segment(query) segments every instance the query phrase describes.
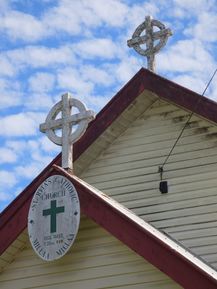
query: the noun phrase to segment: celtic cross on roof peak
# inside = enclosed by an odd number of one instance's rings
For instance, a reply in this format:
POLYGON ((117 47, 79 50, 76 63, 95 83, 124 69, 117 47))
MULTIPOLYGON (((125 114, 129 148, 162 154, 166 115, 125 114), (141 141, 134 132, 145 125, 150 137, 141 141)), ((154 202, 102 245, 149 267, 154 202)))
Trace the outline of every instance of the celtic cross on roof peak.
POLYGON ((155 70, 155 54, 158 53, 161 48, 166 44, 168 37, 172 35, 172 31, 170 29, 166 29, 165 25, 160 22, 160 21, 152 19, 151 16, 146 16, 144 22, 138 26, 133 34, 131 39, 127 41, 127 45, 134 48, 139 54, 147 57, 147 59, 148 69, 154 72, 155 70), (146 49, 141 48, 141 44, 146 44, 146 49), (155 27, 159 28, 159 31, 155 31, 154 28, 155 27), (145 35, 141 35, 144 30, 145 30, 145 35), (159 40, 159 41, 155 46, 155 41, 156 41, 159 40))
POLYGON ((56 144, 62 146, 62 167, 68 169, 73 169, 73 145, 85 132, 87 128, 89 122, 95 118, 94 112, 90 110, 87 110, 85 105, 80 101, 71 97, 69 93, 65 93, 67 94, 62 95, 62 100, 55 104, 48 114, 45 123, 40 124, 40 131, 46 134, 49 139, 56 144), (74 106, 79 112, 75 114, 71 114, 71 111, 74 106), (58 136, 55 132, 59 129, 62 129, 62 136, 58 136), (61 111, 62 117, 57 119, 56 118, 61 111), (72 130, 72 126, 76 126, 74 130, 72 130))

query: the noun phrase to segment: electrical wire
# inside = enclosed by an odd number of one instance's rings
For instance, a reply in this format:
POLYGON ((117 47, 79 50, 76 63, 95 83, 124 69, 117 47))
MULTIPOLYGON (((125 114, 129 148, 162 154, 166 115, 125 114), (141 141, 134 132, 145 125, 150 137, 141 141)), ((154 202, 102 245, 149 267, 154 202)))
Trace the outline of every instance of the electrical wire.
MULTIPOLYGON (((163 164, 159 167, 159 171, 161 174, 161 180, 162 178, 163 169, 168 160, 172 153, 175 147, 182 135, 184 131, 191 119, 194 114, 194 112, 192 111, 189 116, 181 131, 176 140, 174 144, 166 158, 163 164)), ((202 94, 203 97, 204 95, 212 81, 217 71, 217 67, 213 74, 206 86, 202 94)), ((197 101, 193 110, 197 110, 196 109, 199 104, 201 100, 201 96, 197 101)))

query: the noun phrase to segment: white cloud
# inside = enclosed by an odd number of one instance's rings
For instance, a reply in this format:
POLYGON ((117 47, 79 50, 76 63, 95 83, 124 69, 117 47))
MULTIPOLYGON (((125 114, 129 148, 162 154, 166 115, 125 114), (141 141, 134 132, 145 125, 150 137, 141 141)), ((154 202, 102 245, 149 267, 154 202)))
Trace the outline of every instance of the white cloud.
POLYGON ((200 94, 202 94, 203 91, 205 87, 205 81, 202 80, 196 75, 182 74, 173 78, 173 81, 178 83, 183 86, 188 88, 200 94))
POLYGON ((125 21, 126 21, 124 24, 127 30, 127 39, 131 38, 132 35, 136 28, 145 20, 145 16, 149 15, 156 19, 158 12, 159 14, 161 4, 162 4, 160 0, 156 1, 146 1, 140 5, 133 5, 130 7, 128 9, 127 15, 125 21))
POLYGON ((23 67, 28 66, 36 68, 44 67, 48 67, 50 68, 55 65, 67 64, 71 63, 70 64, 74 63, 75 59, 73 53, 73 52, 70 46, 65 45, 57 48, 52 48, 41 46, 27 46, 23 48, 11 50, 7 51, 5 54, 8 58, 10 62, 18 68, 20 69, 23 67))
POLYGON ((69 68, 67 68, 63 70, 60 70, 57 77, 58 79, 58 83, 59 87, 65 90, 69 90, 72 94, 85 95, 89 94, 93 91, 94 85, 92 82, 83 80, 78 70, 73 69, 69 68))
POLYGON ((130 29, 134 28, 143 21, 146 15, 160 16, 162 20, 167 15, 183 18, 188 18, 199 15, 204 12, 211 11, 215 14, 215 0, 197 0, 196 6, 194 0, 176 0, 170 1, 160 0, 156 3, 152 1, 145 1, 142 3, 113 0, 106 1, 98 0, 59 0, 50 7, 47 8, 41 15, 37 17, 33 15, 10 9, 2 4, 7 13, 2 13, 0 21, 0 27, 11 39, 21 39, 27 43, 30 43, 42 39, 56 35, 74 35, 85 36, 92 35, 95 28, 105 28, 109 27, 130 29))
MULTIPOLYGON (((186 17, 190 17, 190 14, 196 14, 204 12, 202 11, 207 11, 215 7, 215 0, 197 0, 195 3, 195 0, 174 0, 174 2, 173 4, 175 8, 183 9, 184 12, 186 17)), ((183 14, 182 16, 184 16, 183 14)))
POLYGON ((183 73, 185 72, 189 73, 190 72, 204 73, 204 71, 212 71, 214 68, 214 61, 212 57, 205 47, 203 43, 195 39, 190 40, 181 40, 177 42, 172 46, 168 49, 158 55, 157 56, 157 64, 161 70, 181 72, 183 73))
POLYGON ((126 54, 121 60, 121 61, 115 64, 109 64, 105 65, 105 67, 109 73, 115 77, 116 82, 120 84, 123 84, 130 80, 137 71, 141 68, 141 63, 146 59, 142 58, 139 58, 131 56, 127 56, 126 54))
POLYGON ((217 14, 215 13, 213 13, 201 12, 198 17, 198 23, 197 21, 196 25, 192 25, 189 27, 185 29, 184 33, 188 36, 190 36, 202 41, 207 42, 212 42, 217 41, 217 30, 216 26, 217 20, 217 14))
POLYGON ((32 179, 38 175, 43 168, 43 164, 42 163, 34 162, 29 162, 28 165, 18 166, 15 168, 15 172, 17 175, 17 176, 28 179, 32 179))
MULTIPOLYGON (((208 47, 204 42, 195 38, 190 40, 182 40, 178 41, 172 46, 168 48, 156 57, 158 66, 160 71, 169 72, 172 76, 172 80, 184 86, 201 94, 213 73, 215 69, 215 61, 208 47)), ((211 97, 210 90, 206 92, 207 96, 211 97)), ((212 92, 212 98, 214 97, 212 92)))
POLYGON ((125 25, 126 20, 128 15, 128 6, 121 1, 115 0, 104 1, 98 0, 82 0, 84 1, 76 0, 72 1, 68 0, 60 0, 58 4, 48 11, 44 16, 43 20, 45 24, 46 24, 50 31, 56 32, 61 31, 66 33, 70 35, 74 35, 79 34, 85 35, 89 34, 91 28, 98 27, 102 25, 108 25, 118 27, 125 25))
POLYGON ((9 8, 10 10, 10 1, 6 0, 1 0, 0 3, 0 9, 1 13, 5 13, 9 8))
POLYGON ((95 22, 94 15, 83 10, 84 13, 82 15, 83 2, 79 1, 71 1, 61 0, 63 1, 59 1, 58 5, 55 6, 47 12, 44 16, 44 22, 48 24, 49 28, 54 33, 60 32, 59 33, 65 32, 71 35, 80 33, 82 25, 81 27, 82 20, 85 14, 89 21, 89 25, 91 25, 92 20, 93 21, 95 22))
POLYGON ((107 72, 106 69, 102 68, 98 68, 90 65, 85 65, 87 66, 82 66, 80 70, 81 70, 81 74, 83 79, 86 81, 90 81, 98 85, 102 85, 107 86, 111 85, 111 84, 114 80, 114 79, 113 75, 107 72))
POLYGON ((16 156, 17 163, 21 162, 21 161, 23 157, 25 158, 29 152, 30 151, 28 146, 28 142, 23 140, 9 140, 5 142, 5 149, 7 149, 13 152, 16 156))
POLYGON ((0 156, 1 156, 0 160, 0 164, 5 163, 12 163, 16 162, 17 158, 17 156, 13 150, 6 148, 0 148, 0 156))
POLYGON ((17 153, 20 153, 26 150, 27 150, 27 142, 22 140, 10 140, 6 142, 6 147, 7 147, 13 150, 17 153))
POLYGON ((11 107, 11 108, 22 104, 22 95, 17 91, 13 91, 13 89, 5 89, 2 87, 1 86, 2 82, 0 79, 0 109, 11 107))
POLYGON ((111 99, 111 94, 108 96, 102 96, 90 95, 84 96, 80 98, 86 104, 88 108, 94 110, 95 114, 96 113, 105 106, 107 102, 111 99))
POLYGON ((197 0, 195 3, 195 0, 173 0, 172 5, 168 8, 167 6, 168 12, 168 14, 172 17, 178 18, 182 20, 183 22, 183 19, 188 19, 190 22, 190 26, 194 25, 194 18, 196 18, 200 19, 201 14, 209 11, 210 13, 214 12, 214 11, 216 7, 216 1, 214 0, 197 0))
MULTIPOLYGON (((35 140, 28 140, 25 144, 23 143, 15 143, 15 147, 19 147, 22 151, 23 157, 25 152, 25 158, 21 158, 24 159, 18 163, 20 164, 18 165, 14 168, 15 174, 17 177, 22 178, 31 179, 35 177, 47 164, 53 159, 54 151, 54 149, 51 153, 51 151, 43 152, 42 149, 43 145, 41 141, 41 139, 37 140, 33 139, 35 140), (26 157, 28 160, 28 162, 25 161, 26 157)), ((11 145, 13 145, 14 146, 12 142, 11 145)))
POLYGON ((33 140, 29 140, 27 144, 28 149, 31 156, 31 160, 33 161, 33 167, 42 167, 48 164, 51 160, 51 156, 47 154, 43 154, 45 153, 41 151, 41 145, 39 141, 33 140))
POLYGON ((128 10, 128 6, 123 3, 122 1, 112 0, 107 1, 95 0, 83 0, 84 6, 85 6, 91 10, 95 16, 97 18, 108 25, 117 27, 121 26, 125 24, 125 21, 129 11, 128 10))
MULTIPOLYGON (((16 155, 17 160, 17 164, 14 168, 14 174, 18 179, 23 178, 31 179, 35 177, 53 158, 59 152, 60 148, 51 142, 44 136, 36 140, 18 141, 17 140, 13 141, 7 141, 5 145, 7 147, 2 150, 8 151, 7 150, 16 155)), ((0 152, 1 155, 5 152, 0 152)))
MULTIPOLYGON (((26 5, 17 0, 0 0, 0 29, 2 37, 0 59, 0 108, 2 112, 0 119, 2 127, 0 134, 1 138, 0 161, 2 168, 6 163, 14 165, 11 172, 3 169, 4 175, 0 175, 0 193, 0 201, 8 200, 10 195, 7 184, 4 180, 9 181, 14 190, 11 196, 17 194, 18 189, 24 186, 26 182, 36 176, 61 148, 55 145, 44 135, 39 133, 39 124, 45 121, 48 112, 55 103, 61 99, 61 94, 67 91, 71 92, 73 97, 79 98, 86 103, 88 107, 97 111, 139 70, 141 66, 146 66, 146 59, 138 55, 134 50, 127 47, 126 41, 130 38, 138 25, 144 21, 146 15, 150 15, 164 23, 167 27, 174 28, 174 36, 160 54, 156 56, 157 70, 174 81, 201 93, 209 77, 209 72, 214 70, 215 62, 212 53, 214 49, 213 41, 217 40, 215 0, 197 0, 178 0, 141 1, 119 0, 61 0, 53 1, 49 0, 37 1, 37 12, 32 3, 26 5), (49 1, 49 5, 40 4, 49 1)), ((216 98, 217 88, 214 80, 207 94, 212 97, 216 98)))
POLYGON ((15 184, 16 186, 17 180, 14 173, 13 172, 9 172, 5 170, 1 170, 0 173, 0 190, 1 192, 6 189, 8 188, 12 188, 15 184))
POLYGON ((43 24, 37 19, 34 16, 20 12, 16 11, 7 11, 4 16, 2 15, 0 23, 0 28, 2 32, 3 33, 7 33, 9 38, 13 40, 20 39, 30 42, 40 39, 44 36, 44 34, 46 31, 46 27, 44 27, 44 22, 43 24))
POLYGON ((30 77, 28 81, 29 85, 29 89, 32 91, 37 92, 46 92, 52 89, 54 85, 55 80, 55 76, 53 74, 49 73, 45 73, 41 72, 42 73, 37 73, 30 77))
POLYGON ((128 7, 122 1, 114 0, 107 1, 95 0, 82 0, 84 1, 76 0, 72 1, 66 0, 60 0, 56 5, 54 4, 52 8, 48 8, 40 17, 36 17, 30 14, 15 10, 10 9, 2 4, 6 12, 1 14, 0 25, 0 30, 10 38, 10 40, 15 40, 20 39, 28 43, 34 42, 41 39, 54 35, 57 33, 66 33, 69 35, 75 35, 81 33, 84 35, 89 33, 90 29, 103 24, 117 27, 124 25, 128 13, 128 7))
MULTIPOLYGON (((129 6, 122 1, 116 0, 103 1, 99 0, 72 0, 74 1, 66 0, 60 0, 55 4, 49 8, 39 17, 19 11, 10 9, 4 5, 7 13, 2 13, 0 21, 0 29, 12 40, 20 39, 28 43, 30 43, 57 34, 65 33, 69 35, 76 35, 80 34, 85 35, 90 35, 91 28, 103 26, 120 27, 124 27, 128 21, 132 11, 136 5, 129 6)), ((143 5, 145 11, 149 12, 153 12, 157 10, 156 6, 149 2, 143 5)))
POLYGON ((50 154, 51 153, 59 153, 61 149, 60 146, 58 146, 52 142, 45 136, 46 137, 41 137, 39 140, 40 146, 43 151, 50 154))
POLYGON ((16 69, 12 62, 2 53, 0 56, 0 75, 5 76, 12 76, 16 74, 16 69))
POLYGON ((24 105, 28 110, 35 111, 43 111, 41 110, 48 112, 54 104, 53 97, 50 95, 44 92, 40 92, 42 93, 28 93, 32 96, 31 97, 26 98, 24 105))
POLYGON ((84 40, 75 45, 74 44, 74 49, 77 54, 82 56, 82 58, 86 59, 99 57, 101 58, 110 59, 114 58, 117 54, 118 49, 116 45, 112 40, 105 38, 91 38, 93 39, 84 40))
POLYGON ((35 135, 38 130, 38 127, 40 122, 43 117, 41 116, 44 114, 40 114, 27 112, 28 113, 21 113, 15 114, 0 118, 1 128, 0 135, 5 137, 12 136, 28 136, 35 135))

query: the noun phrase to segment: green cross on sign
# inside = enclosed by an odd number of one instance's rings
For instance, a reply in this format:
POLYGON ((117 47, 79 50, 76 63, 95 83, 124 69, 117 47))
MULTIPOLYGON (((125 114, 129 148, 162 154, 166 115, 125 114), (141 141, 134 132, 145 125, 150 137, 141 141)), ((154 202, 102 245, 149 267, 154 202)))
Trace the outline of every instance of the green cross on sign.
POLYGON ((48 215, 52 216, 50 218, 50 233, 55 233, 56 231, 56 215, 59 213, 63 213, 65 211, 65 207, 64 206, 60 207, 56 207, 56 200, 51 200, 51 207, 52 208, 43 210, 43 216, 48 216, 48 215))

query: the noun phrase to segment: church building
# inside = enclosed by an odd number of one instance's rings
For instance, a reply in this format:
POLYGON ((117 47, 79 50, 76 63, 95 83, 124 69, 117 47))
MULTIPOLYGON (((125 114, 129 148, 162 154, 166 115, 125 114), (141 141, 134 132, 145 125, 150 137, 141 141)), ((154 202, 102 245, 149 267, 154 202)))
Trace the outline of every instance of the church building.
MULTIPOLYGON (((211 100, 142 68, 136 74, 110 101, 89 124, 86 133, 73 145, 73 173, 61 167, 61 155, 57 156, 9 206, 0 214, 0 289, 41 288, 46 289, 89 289, 110 288, 133 289, 176 289, 180 288, 197 289, 217 289, 217 120, 217 104, 211 100), (43 182, 54 175, 63 177, 73 184, 78 194, 81 212, 80 226, 74 243, 64 256, 56 260, 46 261, 36 254, 31 245, 27 231, 28 221, 28 215, 33 196, 43 182), (190 115, 192 116, 164 167, 163 172, 159 173, 159 167, 163 164, 190 115), (159 190, 160 182, 165 182, 168 190, 159 190)), ((45 196, 53 200, 51 209, 43 210, 43 218, 52 218, 51 213, 54 214, 51 233, 57 232, 59 227, 64 225, 55 222, 64 214, 64 209, 57 208, 55 201, 59 194, 45 196)))

